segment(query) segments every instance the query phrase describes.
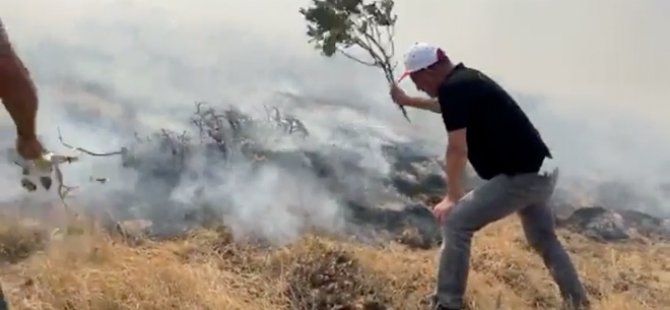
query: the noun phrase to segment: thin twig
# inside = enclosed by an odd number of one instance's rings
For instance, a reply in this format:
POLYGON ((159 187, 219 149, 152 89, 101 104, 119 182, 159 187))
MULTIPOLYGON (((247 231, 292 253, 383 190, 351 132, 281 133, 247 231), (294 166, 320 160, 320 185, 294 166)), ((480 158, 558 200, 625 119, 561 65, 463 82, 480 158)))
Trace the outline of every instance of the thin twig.
POLYGON ((64 184, 63 175, 58 164, 54 164, 54 168, 56 179, 58 183, 58 194, 61 200, 66 207, 67 207, 67 203, 65 201, 66 196, 72 191, 78 188, 79 187, 73 186, 68 186, 64 184))
MULTIPOLYGON (((79 187, 65 185, 63 174, 60 168, 60 164, 64 162, 71 162, 77 160, 77 157, 67 156, 59 156, 57 155, 52 157, 51 164, 57 183, 58 188, 57 189, 58 194, 61 201, 68 212, 70 211, 66 199, 69 193, 78 188, 79 187), (57 160, 56 158, 61 158, 57 160)), ((127 148, 123 148, 119 151, 106 153, 96 153, 80 147, 73 146, 65 142, 61 133, 60 128, 57 128, 59 140, 64 146, 72 150, 81 152, 91 156, 102 157, 117 155, 123 155, 127 152, 127 148)))
POLYGON ((123 148, 119 151, 112 152, 106 153, 96 153, 85 149, 80 147, 75 147, 69 144, 65 143, 63 139, 59 128, 57 128, 59 139, 59 140, 64 146, 76 151, 82 152, 92 156, 101 157, 117 155, 121 155, 125 153, 126 152, 125 148, 123 148))
POLYGON ((369 66, 376 66, 376 64, 374 63, 368 62, 362 61, 364 60, 359 59, 354 56, 350 54, 349 54, 342 49, 338 47, 338 51, 344 56, 352 60, 364 65, 369 66))

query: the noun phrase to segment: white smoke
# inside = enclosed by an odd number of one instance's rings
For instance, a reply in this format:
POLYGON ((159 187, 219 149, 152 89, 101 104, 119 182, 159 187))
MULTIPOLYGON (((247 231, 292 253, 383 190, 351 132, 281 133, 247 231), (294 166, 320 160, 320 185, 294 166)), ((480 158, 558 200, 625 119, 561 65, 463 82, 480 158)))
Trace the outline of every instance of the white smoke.
MULTIPOLYGON (((214 106, 232 105, 256 117, 264 117, 264 105, 275 105, 302 120, 310 131, 311 143, 281 147, 324 149, 332 145, 361 155, 360 165, 381 174, 389 170, 379 146, 388 141, 432 140, 431 152, 441 157, 446 139, 440 116, 426 112, 409 111, 412 124, 407 124, 388 98, 388 91, 381 73, 340 58, 324 59, 306 42, 305 25, 297 9, 308 1, 285 2, 265 0, 241 1, 91 1, 1 0, 0 11, 10 35, 38 83, 41 98, 39 128, 45 143, 55 149, 59 144, 55 130, 59 126, 67 142, 101 152, 115 150, 132 141, 134 131, 145 134, 164 127, 178 132, 187 128, 194 101, 205 101, 214 106)), ((647 197, 661 198, 659 187, 667 182, 669 152, 665 117, 670 111, 666 104, 670 98, 664 87, 670 83, 669 40, 661 33, 670 26, 663 14, 669 6, 662 1, 631 2, 603 5, 566 2, 549 6, 527 1, 469 3, 452 1, 426 0, 421 2, 397 1, 399 18, 396 55, 413 41, 428 41, 444 46, 452 58, 489 73, 516 96, 549 143, 564 172, 561 186, 569 187, 579 181, 595 179, 595 184, 613 180, 633 185, 647 197)), ((252 232, 284 241, 292 239, 309 225, 338 231, 343 225, 339 204, 307 170, 295 167, 269 167, 257 171, 241 164, 234 168, 203 167, 197 155, 189 167, 195 170, 211 169, 217 183, 181 178, 172 200, 185 203, 195 198, 198 186, 207 188, 199 199, 225 203, 231 225, 241 234, 252 232), (311 222, 301 221, 303 212, 311 212, 311 222)), ((65 168, 67 182, 81 187, 75 193, 91 203, 113 200, 118 191, 133 192, 137 174, 120 168, 118 159, 86 157, 83 162, 65 168), (90 176, 110 177, 110 182, 103 185, 89 182, 90 176)), ((3 163, 0 167, 6 202, 25 196, 18 184, 16 167, 3 163)), ((353 187, 375 186, 357 178, 345 179, 353 187)), ((11 125, 3 133, 3 147, 11 147, 11 125)), ((669 213, 667 205, 652 205, 656 213, 669 213)), ((584 195, 597 195, 596 187, 584 195)), ((652 208, 646 203, 635 208, 652 208)))

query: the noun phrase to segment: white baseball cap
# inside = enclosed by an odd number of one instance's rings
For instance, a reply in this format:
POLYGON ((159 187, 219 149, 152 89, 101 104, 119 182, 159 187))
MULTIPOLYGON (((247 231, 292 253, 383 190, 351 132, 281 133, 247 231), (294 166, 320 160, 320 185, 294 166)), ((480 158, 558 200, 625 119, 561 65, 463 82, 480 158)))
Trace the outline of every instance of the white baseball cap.
POLYGON ((441 48, 432 45, 424 42, 417 42, 412 45, 404 55, 404 60, 405 70, 397 82, 399 82, 412 73, 426 68, 442 60, 447 59, 446 55, 441 48))

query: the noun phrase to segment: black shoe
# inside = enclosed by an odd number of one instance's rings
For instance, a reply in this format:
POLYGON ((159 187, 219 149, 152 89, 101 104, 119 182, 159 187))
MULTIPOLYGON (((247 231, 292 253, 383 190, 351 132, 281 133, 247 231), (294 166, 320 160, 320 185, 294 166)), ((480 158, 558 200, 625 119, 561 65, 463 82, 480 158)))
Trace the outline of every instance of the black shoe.
POLYGON ((1 285, 0 288, 0 310, 8 310, 9 308, 9 307, 4 295, 4 290, 3 292, 1 285))
POLYGON ((439 302, 436 294, 434 293, 433 293, 425 297, 425 299, 430 305, 430 309, 433 310, 461 310, 465 308, 450 308, 446 306, 439 304, 439 302))
POLYGON ((462 310, 462 308, 449 308, 445 306, 441 305, 440 306, 439 304, 434 307, 434 310, 462 310))

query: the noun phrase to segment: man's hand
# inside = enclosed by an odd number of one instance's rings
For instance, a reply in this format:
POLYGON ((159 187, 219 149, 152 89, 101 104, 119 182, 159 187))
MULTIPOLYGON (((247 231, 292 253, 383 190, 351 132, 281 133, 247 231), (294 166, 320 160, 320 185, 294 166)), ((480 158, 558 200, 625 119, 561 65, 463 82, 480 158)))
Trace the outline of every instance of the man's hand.
POLYGON ((28 137, 23 137, 19 136, 16 141, 16 149, 20 156, 27 160, 31 160, 39 158, 42 154, 44 150, 41 144, 38 139, 34 136, 28 137))
POLYGON ((456 201, 448 196, 446 196, 443 200, 438 203, 433 209, 433 214, 440 225, 444 224, 445 221, 448 216, 455 205, 456 201))
POLYGON ((390 87, 390 95, 393 101, 397 104, 401 106, 406 106, 431 111, 437 113, 441 113, 441 108, 437 100, 433 99, 417 98, 408 96, 403 90, 394 83, 390 87))
POLYGON ((391 85, 390 94, 391 97, 393 101, 397 104, 401 106, 411 106, 412 101, 410 97, 399 87, 395 83, 391 85))

